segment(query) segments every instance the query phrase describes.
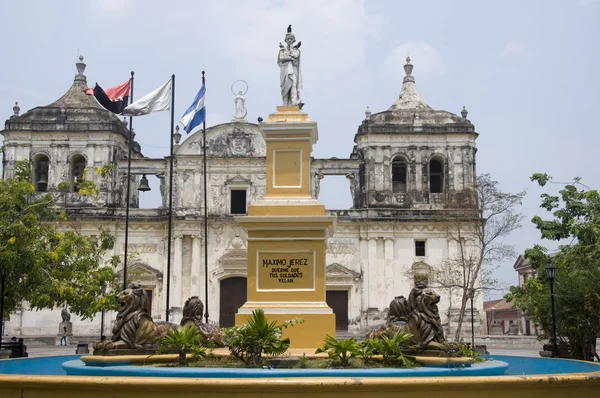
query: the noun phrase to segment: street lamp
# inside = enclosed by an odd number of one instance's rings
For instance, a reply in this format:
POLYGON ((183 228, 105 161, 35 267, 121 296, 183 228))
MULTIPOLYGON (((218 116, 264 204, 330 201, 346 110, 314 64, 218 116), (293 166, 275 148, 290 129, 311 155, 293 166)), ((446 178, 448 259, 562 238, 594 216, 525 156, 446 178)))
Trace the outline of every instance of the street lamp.
MULTIPOLYGON (((103 341, 104 341, 104 332, 105 314, 105 310, 103 306, 101 314, 101 321, 100 340, 103 341)), ((107 289, 106 283, 103 283, 101 286, 101 290, 103 298, 106 294, 106 287, 107 289)))
POLYGON ((553 339, 554 349, 553 356, 558 356, 557 344, 556 325, 555 311, 554 298, 554 289, 555 271, 555 267, 549 259, 545 269, 547 278, 550 283, 551 305, 552 314, 553 332, 553 339))
POLYGON ((475 350, 475 345, 474 334, 475 336, 474 329, 474 313, 473 302, 475 293, 475 289, 470 287, 469 292, 470 301, 471 321, 471 341, 472 345, 471 348, 474 352, 475 350))

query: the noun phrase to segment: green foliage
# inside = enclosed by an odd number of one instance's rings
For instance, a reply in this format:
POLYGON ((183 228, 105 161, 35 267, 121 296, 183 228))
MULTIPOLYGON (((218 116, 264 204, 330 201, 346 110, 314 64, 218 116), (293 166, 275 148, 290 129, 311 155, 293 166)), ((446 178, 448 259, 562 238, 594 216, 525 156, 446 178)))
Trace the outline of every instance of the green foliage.
POLYGON ((57 184, 57 189, 61 192, 65 193, 70 191, 71 185, 69 182, 65 181, 62 181, 57 184))
POLYGON ((96 167, 95 172, 96 174, 102 176, 100 177, 105 178, 109 176, 113 173, 115 166, 115 165, 111 163, 108 163, 104 165, 99 167, 96 167))
POLYGON ((178 326, 174 328, 166 335, 161 338, 158 342, 158 353, 162 353, 174 350, 178 352, 178 361, 180 366, 187 366, 187 354, 191 352, 194 360, 199 360, 206 357, 206 351, 203 346, 203 340, 196 327, 191 322, 183 326, 178 326))
POLYGON ((102 286, 108 287, 108 291, 119 288, 114 281, 112 266, 103 266, 105 253, 114 246, 114 237, 107 231, 102 230, 96 238, 81 235, 77 232, 59 229, 64 226, 63 217, 55 211, 55 199, 50 193, 40 197, 34 194, 34 189, 31 183, 31 167, 29 162, 17 162, 13 179, 0 180, 0 273, 5 279, 5 316, 17 309, 22 301, 27 300, 33 309, 61 307, 66 303, 72 312, 84 318, 92 317, 102 309, 116 308, 115 295, 104 295, 102 286))
POLYGON ((415 365, 414 361, 407 357, 402 352, 402 350, 412 349, 413 345, 414 335, 404 330, 399 330, 396 334, 391 337, 384 334, 373 340, 374 350, 378 354, 382 355, 384 364, 398 364, 403 367, 410 367, 415 365))
MULTIPOLYGON (((568 242, 559 246, 558 251, 552 254, 543 246, 537 245, 525 251, 525 257, 535 271, 535 277, 530 279, 521 287, 512 287, 505 299, 515 302, 516 306, 524 310, 535 323, 541 326, 547 339, 552 336, 551 304, 549 283, 546 278, 545 266, 550 258, 556 268, 554 288, 557 335, 559 340, 568 342, 575 358, 582 359, 590 359, 590 347, 595 347, 596 337, 600 335, 600 196, 597 190, 586 188, 577 177, 572 183, 564 185, 557 195, 545 193, 541 195, 541 208, 551 213, 551 220, 536 215, 532 220, 544 240, 568 242)), ((530 178, 542 187, 552 182, 552 178, 545 174, 535 174, 530 178)))
POLYGON ((467 357, 474 358, 477 363, 483 361, 480 355, 471 349, 468 344, 461 342, 444 342, 441 348, 444 353, 446 357, 452 358, 461 357, 467 357))
POLYGON ((303 323, 303 320, 298 318, 293 320, 285 321, 280 327, 276 321, 268 322, 262 309, 258 309, 253 311, 246 324, 239 325, 229 328, 222 329, 222 341, 228 348, 231 354, 245 363, 246 365, 256 367, 263 366, 263 355, 282 355, 288 350, 290 343, 289 338, 281 339, 283 329, 294 326, 296 324, 303 323))
POLYGON ((371 362, 373 355, 376 353, 377 349, 376 341, 371 339, 366 339, 361 342, 359 351, 358 356, 362 359, 365 364, 371 362))
POLYGON ((361 353, 361 345, 353 338, 338 341, 333 337, 326 335, 324 345, 315 351, 316 354, 324 352, 327 352, 330 359, 339 360, 341 367, 348 367, 350 358, 353 358, 361 353))

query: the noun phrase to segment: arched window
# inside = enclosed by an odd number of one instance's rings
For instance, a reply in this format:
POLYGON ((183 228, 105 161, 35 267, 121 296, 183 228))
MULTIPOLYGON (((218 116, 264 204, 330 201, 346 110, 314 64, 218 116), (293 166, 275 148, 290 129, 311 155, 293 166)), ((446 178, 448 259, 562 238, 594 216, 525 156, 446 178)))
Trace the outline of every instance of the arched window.
POLYGON ((39 154, 33 157, 33 183, 34 187, 37 192, 46 192, 48 187, 49 165, 49 158, 44 154, 39 154))
POLYGON ((395 193, 407 193, 407 162, 405 158, 401 156, 398 156, 393 159, 392 164, 392 191, 395 193))
POLYGON ((85 157, 79 154, 71 156, 70 167, 70 181, 73 188, 73 192, 78 192, 79 188, 77 186, 77 182, 82 181, 83 177, 86 166, 86 161, 85 157))
POLYGON ((444 190, 444 169, 443 160, 438 158, 432 158, 429 163, 429 171, 430 193, 442 193, 444 190))

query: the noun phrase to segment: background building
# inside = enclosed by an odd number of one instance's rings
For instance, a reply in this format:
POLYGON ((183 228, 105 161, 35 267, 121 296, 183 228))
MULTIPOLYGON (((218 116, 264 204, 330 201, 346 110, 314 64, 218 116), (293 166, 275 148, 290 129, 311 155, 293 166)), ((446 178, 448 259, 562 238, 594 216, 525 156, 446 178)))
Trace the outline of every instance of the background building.
MULTIPOLYGON (((175 140, 172 263, 171 281, 166 278, 168 180, 169 160, 145 158, 138 144, 134 143, 130 197, 126 199, 128 130, 126 123, 100 106, 93 97, 84 94, 87 84, 81 56, 73 85, 61 98, 49 105, 35 108, 21 115, 17 105, 1 132, 4 137, 4 176, 10 179, 15 161, 31 159, 34 186, 38 192, 57 192, 72 221, 65 228, 75 226, 84 234, 97 235, 100 227, 108 228, 118 238, 113 254, 123 254, 125 227, 125 203, 131 204, 128 251, 134 255, 128 266, 128 278, 141 281, 151 298, 150 312, 155 320, 165 319, 166 287, 170 282, 171 321, 179 322, 182 304, 193 294, 204 298, 204 279, 208 278, 209 318, 223 327, 233 325, 233 316, 246 299, 246 233, 232 218, 245 213, 247 206, 265 194, 265 144, 257 125, 240 120, 207 128, 207 155, 208 237, 204 236, 202 132, 198 131, 182 142, 175 140), (144 176, 154 175, 159 178, 162 206, 154 209, 138 209, 138 181, 144 176), (84 174, 101 188, 98 197, 80 197, 73 183, 84 174), (71 193, 59 193, 57 187, 63 180, 71 184, 71 193), (208 276, 204 269, 204 241, 208 245, 208 276), (105 177, 93 171, 104 166, 110 171, 105 177)), ((345 175, 350 181, 353 208, 327 211, 338 216, 337 231, 329 241, 326 262, 327 301, 336 314, 337 330, 359 333, 385 320, 388 304, 395 296, 408 294, 413 284, 413 273, 428 273, 451 256, 455 248, 439 227, 439 215, 472 194, 475 179, 476 133, 464 107, 461 116, 431 108, 419 97, 412 74, 413 66, 407 57, 404 81, 399 97, 388 110, 373 114, 368 108, 355 136, 355 147, 348 158, 313 159, 311 169, 313 196, 318 197, 321 178, 328 175, 345 175)), ((61 310, 31 312, 24 302, 23 307, 6 322, 6 333, 13 335, 55 335, 61 310)), ((452 330, 460 302, 456 292, 441 291, 440 314, 448 332, 452 330)), ((85 322, 73 317, 73 331, 76 336, 99 335, 99 317, 85 322)), ((476 300, 476 323, 479 328, 482 303, 480 296, 476 300)), ((106 322, 106 333, 110 334, 110 322, 106 322)), ((465 330, 470 329, 470 322, 466 319, 465 330)), ((122 269, 115 277, 122 279, 122 269)), ((107 313, 107 321, 115 315, 107 313)))

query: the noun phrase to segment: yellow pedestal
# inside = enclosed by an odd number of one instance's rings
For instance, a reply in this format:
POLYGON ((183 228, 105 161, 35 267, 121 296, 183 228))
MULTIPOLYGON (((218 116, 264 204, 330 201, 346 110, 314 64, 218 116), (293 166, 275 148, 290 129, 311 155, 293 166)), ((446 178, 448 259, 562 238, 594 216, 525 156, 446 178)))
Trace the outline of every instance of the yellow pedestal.
POLYGON ((269 116, 268 121, 259 125, 267 144, 266 174, 267 186, 264 199, 248 207, 248 215, 234 218, 248 231, 248 246, 247 301, 236 314, 236 324, 244 323, 254 309, 263 309, 268 320, 281 322, 301 317, 305 322, 284 330, 284 336, 290 338, 292 348, 302 348, 313 349, 322 346, 326 334, 335 336, 335 315, 325 301, 325 259, 326 241, 333 233, 336 217, 325 215, 325 207, 310 195, 310 167, 312 146, 318 138, 317 125, 296 107, 277 107, 277 112, 269 116))

